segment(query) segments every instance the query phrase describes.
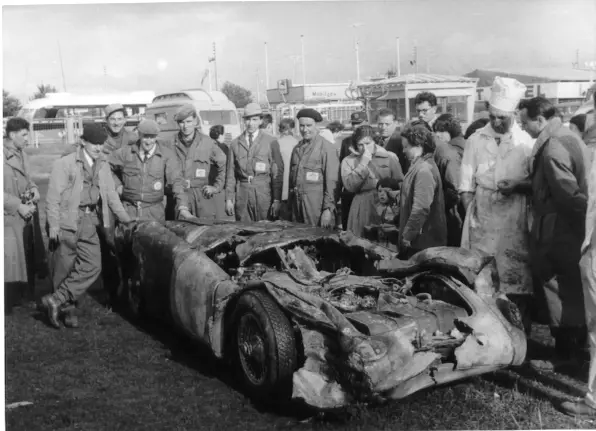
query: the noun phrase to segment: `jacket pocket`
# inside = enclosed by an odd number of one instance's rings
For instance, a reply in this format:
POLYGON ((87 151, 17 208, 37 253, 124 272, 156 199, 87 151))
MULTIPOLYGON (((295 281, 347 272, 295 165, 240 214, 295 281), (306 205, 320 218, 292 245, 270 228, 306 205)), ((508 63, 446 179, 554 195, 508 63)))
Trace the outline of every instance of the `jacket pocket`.
POLYGON ((323 169, 322 163, 319 161, 311 162, 304 165, 303 170, 303 179, 306 184, 322 184, 324 180, 323 169))

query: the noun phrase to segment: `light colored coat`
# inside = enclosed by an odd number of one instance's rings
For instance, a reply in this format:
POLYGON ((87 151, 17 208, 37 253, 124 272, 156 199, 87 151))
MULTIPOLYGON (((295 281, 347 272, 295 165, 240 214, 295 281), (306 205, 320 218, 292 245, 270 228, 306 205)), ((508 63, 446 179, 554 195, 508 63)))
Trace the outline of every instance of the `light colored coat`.
MULTIPOLYGON (((77 231, 77 226, 81 196, 83 188, 83 175, 82 171, 83 159, 82 148, 55 161, 53 167, 49 182, 48 192, 46 198, 46 205, 47 221, 50 229, 58 228, 74 232, 77 231)), ((124 208, 117 193, 109 164, 103 158, 99 158, 94 163, 100 163, 98 176, 99 180, 100 196, 102 205, 101 212, 102 223, 104 228, 110 228, 110 208, 121 222, 129 222, 130 218, 124 208)))

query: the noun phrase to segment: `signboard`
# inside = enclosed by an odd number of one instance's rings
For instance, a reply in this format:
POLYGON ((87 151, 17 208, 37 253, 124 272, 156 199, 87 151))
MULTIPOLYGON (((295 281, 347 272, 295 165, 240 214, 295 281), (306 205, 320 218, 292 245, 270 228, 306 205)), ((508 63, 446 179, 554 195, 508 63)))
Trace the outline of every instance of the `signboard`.
MULTIPOLYGON (((586 95, 587 91, 590 87, 590 83, 587 81, 583 82, 559 82, 532 84, 526 84, 527 89, 524 98, 530 98, 541 96, 550 99, 584 99, 586 95)), ((490 99, 491 87, 478 87, 476 90, 476 101, 487 101, 490 99)))
POLYGON ((307 101, 317 100, 322 101, 343 100, 347 99, 346 95, 345 93, 348 87, 348 84, 329 84, 327 85, 323 85, 309 86, 307 85, 304 89, 304 100, 307 101))

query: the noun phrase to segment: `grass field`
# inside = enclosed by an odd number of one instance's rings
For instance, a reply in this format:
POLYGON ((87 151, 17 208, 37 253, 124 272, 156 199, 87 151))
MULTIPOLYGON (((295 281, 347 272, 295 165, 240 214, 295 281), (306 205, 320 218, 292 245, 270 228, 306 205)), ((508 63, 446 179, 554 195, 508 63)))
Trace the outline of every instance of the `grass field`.
MULTIPOLYGON (((585 390, 586 368, 568 374, 540 373, 526 367, 507 370, 420 392, 402 401, 378 406, 357 405, 334 413, 317 414, 292 404, 279 410, 258 405, 244 396, 225 364, 214 359, 206 349, 171 331, 160 322, 137 323, 103 306, 101 291, 93 290, 80 303, 81 328, 56 330, 48 326, 44 316, 35 311, 19 308, 5 318, 6 384, 6 404, 27 400, 34 404, 6 411, 6 429, 11 430, 257 430, 280 429, 304 430, 487 429, 557 429, 596 428, 596 423, 577 420, 561 414, 553 407, 553 403, 582 396, 585 390)), ((550 354, 551 341, 546 327, 538 325, 533 330, 530 350, 533 355, 550 354)), ((48 282, 39 282, 38 295, 49 291, 48 282)), ((38 183, 43 197, 47 188, 47 180, 41 179, 38 183)))

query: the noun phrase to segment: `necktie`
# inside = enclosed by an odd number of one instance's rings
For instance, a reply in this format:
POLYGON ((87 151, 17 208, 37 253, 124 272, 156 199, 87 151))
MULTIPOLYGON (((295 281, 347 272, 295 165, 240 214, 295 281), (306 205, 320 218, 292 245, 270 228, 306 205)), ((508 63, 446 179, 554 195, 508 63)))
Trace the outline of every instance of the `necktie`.
POLYGON ((249 141, 249 149, 252 146, 253 142, 253 135, 252 133, 248 133, 249 141))
POLYGON ((496 144, 499 145, 501 141, 501 138, 499 137, 495 137, 496 144))
POLYGON ((145 150, 144 153, 144 162, 148 162, 147 161, 149 157, 149 151, 145 150))

